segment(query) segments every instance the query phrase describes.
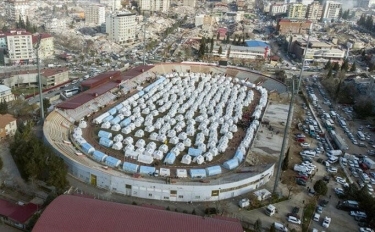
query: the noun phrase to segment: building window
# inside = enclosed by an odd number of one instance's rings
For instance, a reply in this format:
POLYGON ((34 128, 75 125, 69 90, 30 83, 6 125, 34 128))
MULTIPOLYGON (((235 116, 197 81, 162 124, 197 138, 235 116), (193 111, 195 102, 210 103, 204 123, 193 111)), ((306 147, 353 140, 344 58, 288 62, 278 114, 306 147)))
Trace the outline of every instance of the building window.
POLYGON ((178 198, 182 199, 183 197, 183 195, 179 195, 178 198))
POLYGON ((150 193, 147 195, 150 197, 152 197, 152 194, 150 193))
POLYGON ((177 194, 177 190, 172 190, 171 189, 170 194, 177 194))
POLYGON ((211 196, 219 196, 219 190, 212 190, 211 196))
POLYGON ((165 200, 169 200, 169 197, 165 196, 164 197, 165 200))

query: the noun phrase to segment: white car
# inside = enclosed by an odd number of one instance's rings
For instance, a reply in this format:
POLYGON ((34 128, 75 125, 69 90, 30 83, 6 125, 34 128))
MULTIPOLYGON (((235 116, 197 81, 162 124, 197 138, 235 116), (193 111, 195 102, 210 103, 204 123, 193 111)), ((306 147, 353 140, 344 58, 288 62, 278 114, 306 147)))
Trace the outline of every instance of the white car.
POLYGON ((364 227, 360 227, 359 231, 362 232, 374 232, 374 230, 370 229, 372 228, 364 227))
POLYGON ((337 173, 337 171, 338 169, 334 167, 327 167, 327 171, 331 173, 337 173))
POLYGON ((293 216, 289 216, 287 220, 289 220, 287 221, 295 224, 301 224, 301 220, 293 216))
POLYGON ((327 217, 325 217, 323 221, 322 225, 324 228, 328 228, 330 224, 331 220, 331 218, 327 217))
POLYGON ((341 184, 346 184, 346 179, 341 177, 336 177, 336 181, 341 184))
POLYGON ((300 143, 301 147, 305 148, 309 148, 310 146, 310 144, 305 142, 304 143, 300 143))
POLYGON ((365 212, 359 211, 350 211, 350 215, 356 217, 358 217, 367 218, 367 214, 365 212))

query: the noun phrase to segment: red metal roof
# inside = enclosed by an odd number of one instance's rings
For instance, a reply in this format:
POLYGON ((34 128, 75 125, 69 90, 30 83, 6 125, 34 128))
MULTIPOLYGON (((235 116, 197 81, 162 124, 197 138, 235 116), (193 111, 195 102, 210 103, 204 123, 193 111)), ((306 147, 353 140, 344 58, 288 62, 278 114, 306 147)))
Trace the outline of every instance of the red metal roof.
POLYGON ((185 214, 164 210, 146 208, 133 205, 129 205, 92 199, 69 195, 61 195, 52 202, 44 211, 34 227, 33 232, 43 232, 47 231, 62 232, 72 231, 89 232, 97 232, 108 231, 115 232, 119 231, 124 232, 183 232, 216 232, 220 231, 231 232, 242 232, 243 229, 239 221, 231 221, 208 217, 185 214))
POLYGON ((86 86, 95 85, 95 83, 101 82, 104 78, 109 80, 108 81, 98 86, 93 87, 88 90, 77 95, 57 105, 58 108, 65 109, 75 109, 78 107, 83 105, 88 102, 118 86, 120 83, 122 81, 133 78, 150 69, 155 66, 138 66, 120 75, 119 76, 120 71, 112 71, 100 74, 90 79, 84 81, 80 84, 86 86), (114 79, 109 79, 112 75, 114 79))
POLYGON ((22 206, 20 205, 14 204, 2 199, 0 199, 0 215, 7 217, 11 219, 20 223, 24 223, 29 219, 30 219, 33 214, 38 210, 38 205, 31 203, 26 204, 22 206))

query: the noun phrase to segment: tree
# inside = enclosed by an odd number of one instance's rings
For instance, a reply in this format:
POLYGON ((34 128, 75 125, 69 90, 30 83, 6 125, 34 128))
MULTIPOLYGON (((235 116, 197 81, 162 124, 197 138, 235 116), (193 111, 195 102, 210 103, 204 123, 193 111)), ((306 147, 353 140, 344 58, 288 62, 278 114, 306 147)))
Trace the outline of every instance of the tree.
POLYGON ((350 72, 355 72, 356 70, 356 64, 355 61, 351 67, 350 72))
POLYGON ((359 118, 363 119, 365 118, 373 115, 373 110, 374 104, 372 100, 368 98, 360 98, 362 99, 358 99, 353 107, 353 108, 359 118))
POLYGON ((326 182, 323 180, 319 180, 314 184, 313 188, 314 187, 315 192, 319 195, 323 195, 323 196, 327 194, 328 188, 326 182))
POLYGON ((285 155, 285 157, 282 163, 282 170, 284 171, 288 169, 289 163, 289 157, 290 147, 288 147, 288 149, 285 155))
POLYGON ((349 63, 347 59, 345 59, 341 67, 341 71, 347 71, 349 67, 349 63))
POLYGON ((4 100, 0 102, 0 114, 7 114, 8 112, 8 103, 4 100))
POLYGON ((228 59, 230 57, 231 47, 230 45, 227 51, 227 55, 226 55, 228 59))
POLYGON ((339 63, 336 62, 333 67, 334 72, 335 71, 337 71, 341 68, 340 67, 339 63))
POLYGON ((272 232, 276 232, 275 223, 272 223, 272 224, 269 231, 272 232))
POLYGON ((332 76, 332 68, 330 68, 327 75, 327 78, 331 78, 332 76))
POLYGON ((254 226, 254 231, 257 232, 261 232, 262 230, 262 223, 260 219, 258 218, 255 223, 254 226))
POLYGON ((2 170, 3 164, 2 158, 0 156, 0 170, 2 170))
POLYGON ((220 40, 220 33, 218 31, 216 39, 219 40, 220 40))
POLYGON ((9 28, 4 24, 4 26, 2 28, 2 32, 8 32, 9 28))
POLYGON ((220 46, 218 50, 218 54, 222 54, 222 47, 220 46))
POLYGON ((327 70, 331 69, 332 67, 331 61, 329 60, 325 65, 324 69, 327 70))
POLYGON ((214 40, 212 37, 210 45, 210 53, 212 53, 214 45, 214 40))
POLYGON ((367 50, 363 49, 361 55, 363 57, 367 56, 366 55, 366 51, 367 50))

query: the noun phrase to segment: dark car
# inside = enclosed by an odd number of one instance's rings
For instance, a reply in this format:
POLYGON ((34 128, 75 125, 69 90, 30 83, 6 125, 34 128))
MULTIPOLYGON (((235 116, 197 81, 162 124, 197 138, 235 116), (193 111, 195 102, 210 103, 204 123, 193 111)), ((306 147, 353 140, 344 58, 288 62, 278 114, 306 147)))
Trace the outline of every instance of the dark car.
POLYGON ((298 214, 300 209, 297 207, 293 207, 292 212, 294 214, 298 214))
POLYGON ((365 222, 358 222, 358 226, 361 227, 368 227, 368 224, 365 222))
POLYGON ((329 176, 324 176, 323 180, 327 183, 329 182, 330 178, 329 176))
POLYGON ((306 181, 302 179, 297 178, 296 181, 297 184, 302 186, 306 186, 306 181))
POLYGON ((303 179, 305 181, 309 180, 308 179, 308 177, 303 175, 299 175, 295 178, 299 179, 303 179))
POLYGON ((319 205, 323 207, 328 206, 326 205, 330 202, 327 200, 321 200, 319 204, 319 205))

